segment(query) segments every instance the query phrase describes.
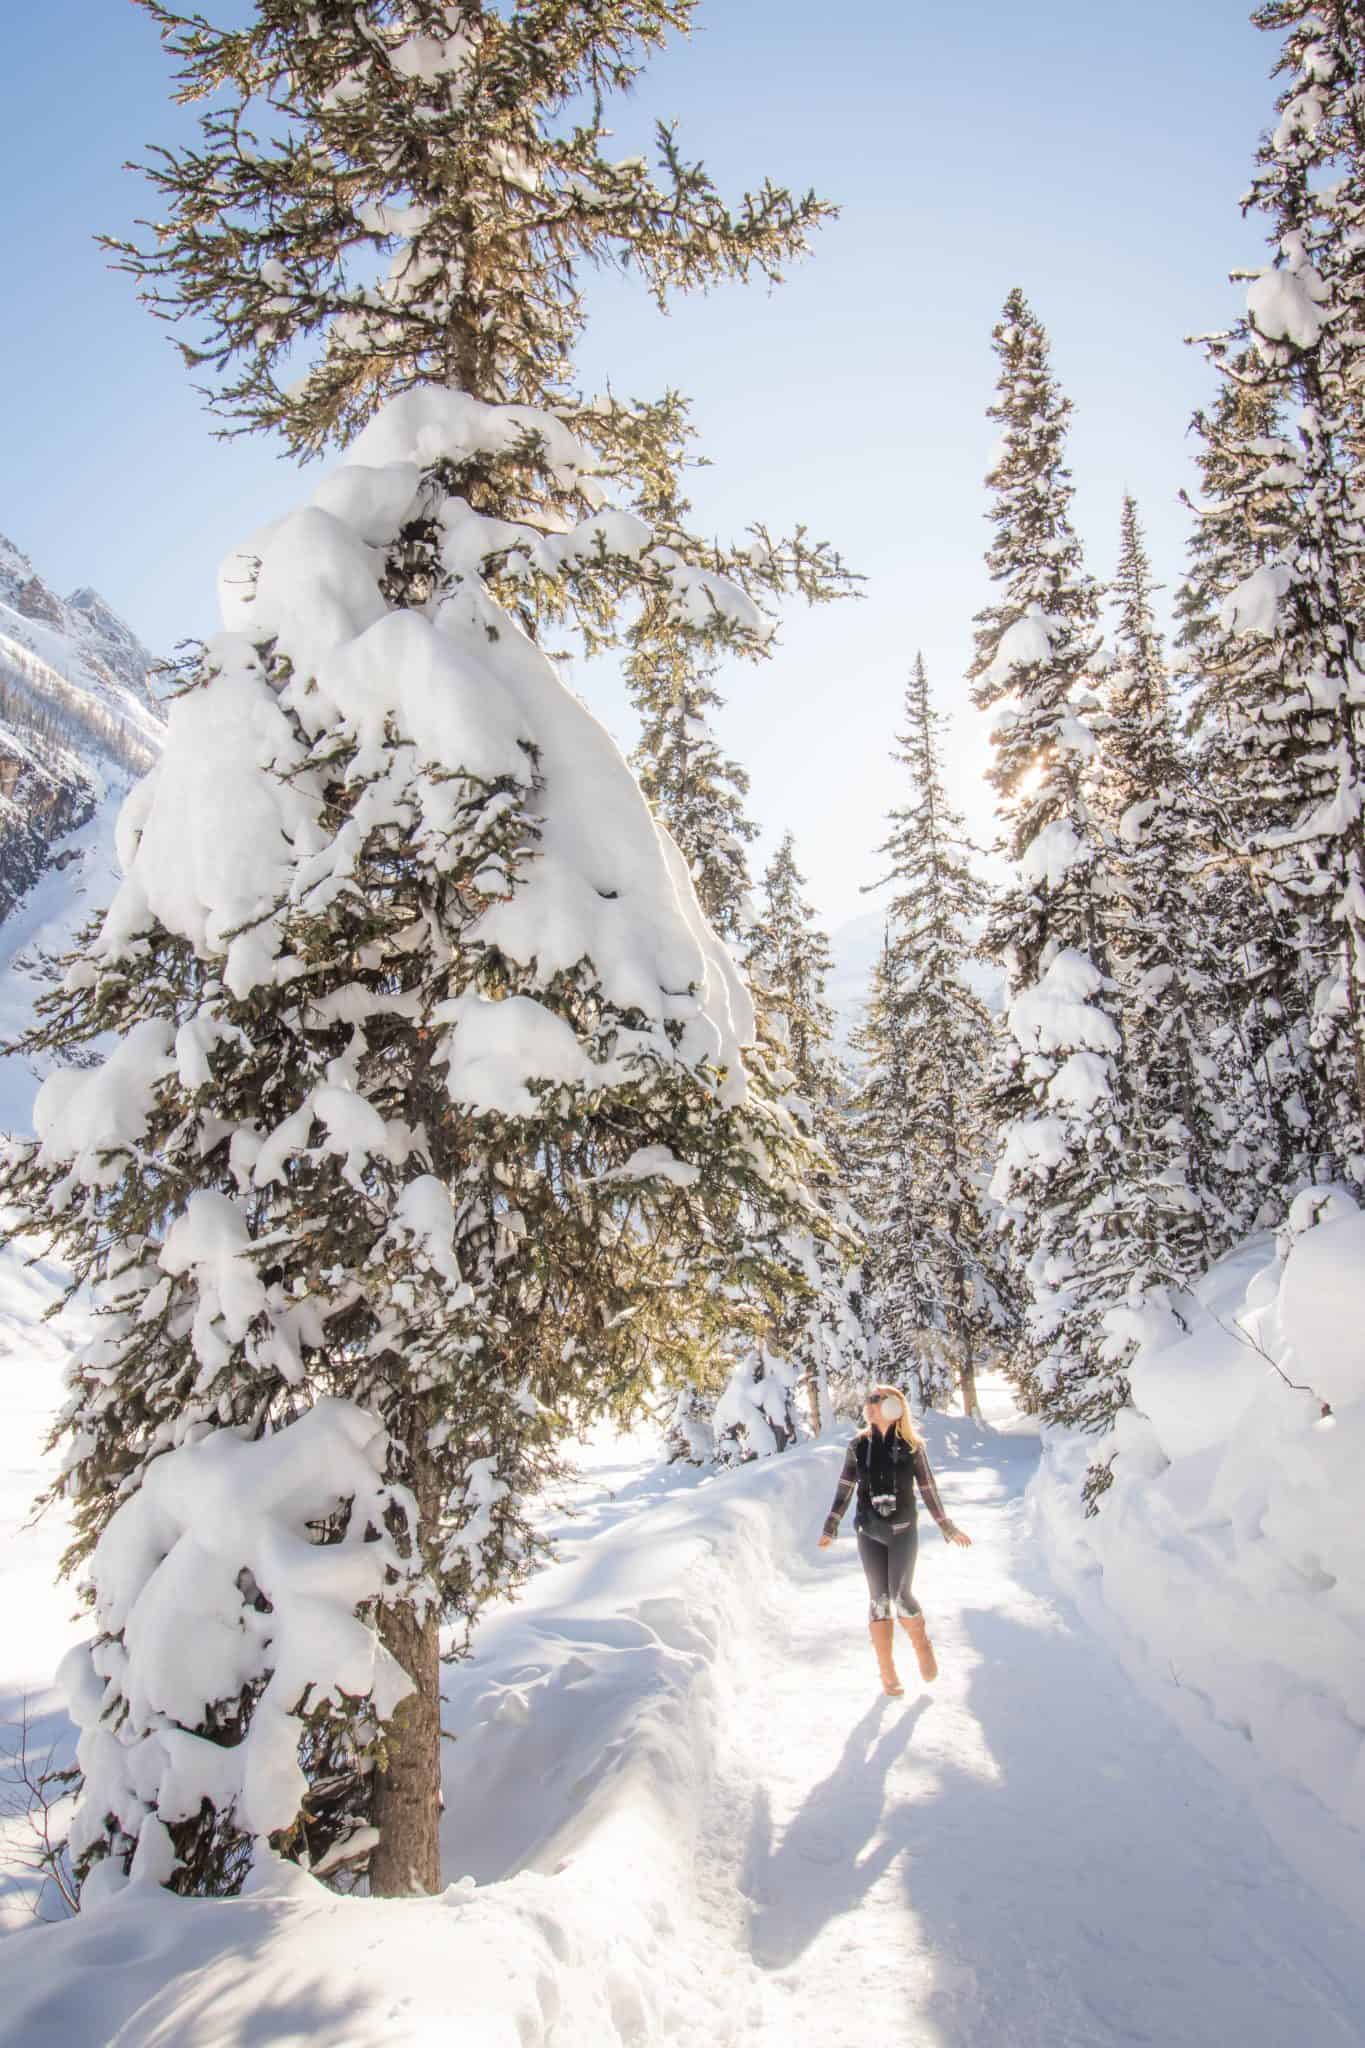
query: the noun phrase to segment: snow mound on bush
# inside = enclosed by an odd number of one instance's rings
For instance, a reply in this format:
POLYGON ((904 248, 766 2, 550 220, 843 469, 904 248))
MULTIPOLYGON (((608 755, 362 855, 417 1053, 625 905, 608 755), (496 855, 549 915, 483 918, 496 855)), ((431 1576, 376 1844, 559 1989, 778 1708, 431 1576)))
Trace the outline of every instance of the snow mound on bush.
MULTIPOLYGON (((376 1714, 385 1719, 413 1687, 357 1609, 382 1597, 388 1573, 401 1577, 405 1568, 384 1526, 391 1495, 381 1476, 387 1440, 375 1418, 349 1401, 324 1397, 289 1426, 254 1442, 220 1429, 153 1460, 141 1487, 118 1508, 95 1545, 89 1569, 95 1592, 96 1636, 67 1653, 58 1674, 81 1734, 76 1757, 85 1779, 71 1834, 72 1855, 82 1857, 101 1839, 109 1813, 138 1844, 130 1875, 135 1889, 168 1881, 177 1859, 165 1822, 192 1819, 205 1801, 234 1814, 242 1830, 262 1837, 292 1824, 308 1786, 298 1760, 302 1708, 345 1695, 373 1697, 376 1714), (246 1735, 229 1745, 198 1734, 209 1708, 262 1685, 246 1735), (350 1523, 339 1540, 320 1545, 310 1530, 344 1502, 351 1505, 350 1523), (127 1711, 115 1722, 111 1710, 122 1699, 127 1711)), ((128 1882, 109 1858, 94 1867, 83 1891, 83 1910, 128 1882)))
POLYGON ((1084 1518, 1078 1492, 1097 1440, 1044 1432, 1044 1461, 1028 1495, 1056 1576, 1119 1650, 1124 1662, 1201 1748, 1244 1784, 1273 1836, 1309 1879, 1344 1904, 1356 1899, 1365 1834, 1365 1545, 1361 1536, 1361 1471, 1365 1461, 1365 1213, 1340 1189, 1315 1189, 1299 1198, 1279 1239, 1258 1236, 1217 1264, 1178 1309, 1188 1328, 1165 1316, 1150 1328, 1130 1370, 1135 1408, 1118 1416, 1112 1482, 1095 1517, 1084 1518))

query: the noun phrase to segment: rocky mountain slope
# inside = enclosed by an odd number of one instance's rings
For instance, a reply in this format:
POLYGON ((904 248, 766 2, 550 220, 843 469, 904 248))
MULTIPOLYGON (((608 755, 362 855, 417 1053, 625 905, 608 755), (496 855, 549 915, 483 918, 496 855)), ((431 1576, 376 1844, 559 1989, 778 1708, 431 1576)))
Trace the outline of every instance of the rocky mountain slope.
MULTIPOLYGON (((0 535, 0 1046, 27 1027, 34 998, 53 975, 53 957, 67 949, 87 916, 100 908, 113 886, 113 824, 128 787, 154 760, 164 731, 162 713, 151 675, 153 658, 99 594, 87 587, 60 598, 14 544, 0 535)), ((0 1130, 24 1127, 38 1074, 17 1056, 0 1057, 0 1130)))
POLYGON ((44 871, 63 857, 60 841, 89 822, 112 785, 126 782, 150 765, 159 744, 162 720, 149 675, 153 658, 95 590, 83 587, 64 599, 54 593, 15 544, 0 536, 0 925, 13 913, 44 871))

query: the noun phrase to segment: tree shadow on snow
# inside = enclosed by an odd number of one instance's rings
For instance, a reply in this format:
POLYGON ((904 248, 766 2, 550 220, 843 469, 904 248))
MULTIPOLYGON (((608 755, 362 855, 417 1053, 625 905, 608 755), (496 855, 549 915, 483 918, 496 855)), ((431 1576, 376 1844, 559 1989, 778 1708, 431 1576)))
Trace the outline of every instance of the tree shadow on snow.
POLYGON ((207 2035, 227 2000, 240 2009, 233 2048, 271 2048, 284 2041, 342 2042, 352 2034, 354 2021, 375 2003, 362 1989, 344 1995, 320 1974, 313 1981, 291 1966, 286 1981, 272 1986, 260 1966, 301 1909, 270 1900, 183 1900, 159 1893, 133 1913, 122 1905, 72 1918, 51 1887, 23 1865, 25 1834, 14 1805, 23 1797, 16 1745, 23 1743, 30 1776, 45 1766, 64 1767, 74 1759, 76 1732, 56 1688, 0 1693, 0 1809, 8 1815, 0 1839, 0 1904, 12 1920, 20 1908, 37 1908, 31 1923, 20 1920, 0 1944, 0 2048, 100 2048, 136 2020, 135 2040, 192 2042, 201 2021, 207 2035), (254 1976, 261 1987, 253 2003, 241 1989, 254 1976))
MULTIPOLYGON (((236 2048, 276 2048, 283 2042, 346 2042, 386 1999, 395 2012, 406 2002, 398 1985, 380 1994, 362 1978, 351 1989, 338 1990, 335 1967, 309 1972, 306 1946, 290 1954, 290 1934, 308 1915, 277 1901, 172 1900, 163 1894, 135 1918, 119 1903, 44 1932, 38 1947, 23 1933, 0 1945, 0 2048, 104 2048, 114 2038, 186 2048, 196 2040, 230 2038, 236 2048), (287 1946, 279 1959, 270 1953, 282 1940, 287 1946)), ((358 1950, 374 1946, 373 1929, 356 1936, 358 1950)))

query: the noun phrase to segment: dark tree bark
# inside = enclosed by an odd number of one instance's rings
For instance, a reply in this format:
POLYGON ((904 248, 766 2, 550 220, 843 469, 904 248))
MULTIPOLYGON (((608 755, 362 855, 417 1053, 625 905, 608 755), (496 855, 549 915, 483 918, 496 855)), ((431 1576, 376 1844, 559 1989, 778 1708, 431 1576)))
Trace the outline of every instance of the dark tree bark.
MULTIPOLYGON (((381 1640, 414 1681, 416 1690, 400 1704, 386 1732, 384 1766, 376 1770, 371 1816, 380 1838, 370 1860, 369 1886, 372 1896, 432 1895, 440 1889, 439 1827, 441 1808, 439 1620, 434 1609, 420 1617, 410 1601, 383 1607, 378 1618, 381 1640)), ((409 1481, 419 1509, 418 1544, 434 1540, 439 1502, 437 1467, 426 1446, 430 1422, 425 1401, 409 1410, 407 1437, 409 1481)))

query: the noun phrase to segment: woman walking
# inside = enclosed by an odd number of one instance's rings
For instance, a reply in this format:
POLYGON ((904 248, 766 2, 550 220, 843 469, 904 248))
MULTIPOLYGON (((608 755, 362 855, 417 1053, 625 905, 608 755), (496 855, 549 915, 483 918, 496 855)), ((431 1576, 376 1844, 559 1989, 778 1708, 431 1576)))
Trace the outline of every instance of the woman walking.
POLYGON ((946 1540, 969 1548, 971 1539, 946 1516, 922 1440, 911 1421, 908 1404, 897 1388, 880 1383, 868 1390, 863 1409, 867 1427, 849 1440, 834 1499, 818 1545, 823 1548, 833 1540, 850 1496, 857 1490, 854 1526, 869 1591, 869 1628, 885 1693, 899 1696, 903 1690, 895 1670, 892 1646, 895 1620, 899 1618, 914 1646, 922 1679, 932 1681, 938 1671, 921 1608, 911 1589, 917 1553, 916 1484, 946 1540))

